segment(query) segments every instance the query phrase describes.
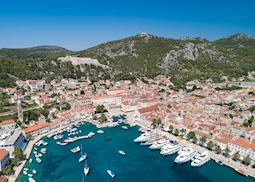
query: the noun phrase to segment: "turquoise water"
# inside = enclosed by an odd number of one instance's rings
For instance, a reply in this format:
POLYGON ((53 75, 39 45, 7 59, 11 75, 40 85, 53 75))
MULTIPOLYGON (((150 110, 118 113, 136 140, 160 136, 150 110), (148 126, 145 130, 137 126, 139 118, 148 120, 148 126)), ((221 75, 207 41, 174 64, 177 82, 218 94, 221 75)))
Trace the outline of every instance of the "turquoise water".
MULTIPOLYGON (((190 166, 190 162, 180 165, 174 164, 174 159, 176 155, 166 157, 159 154, 159 151, 153 151, 148 148, 148 146, 142 146, 132 141, 140 134, 137 127, 133 127, 128 130, 124 130, 120 127, 110 128, 103 128, 105 134, 99 134, 95 132, 98 130, 94 125, 86 123, 79 128, 83 131, 82 135, 86 134, 92 131, 96 133, 95 136, 89 139, 77 141, 66 146, 58 146, 53 138, 42 138, 48 142, 47 152, 42 158, 43 162, 39 164, 36 162, 33 153, 31 156, 34 162, 25 166, 28 170, 36 169, 37 173, 33 178, 37 180, 37 182, 79 182, 83 181, 83 168, 84 164, 78 162, 80 154, 74 154, 70 152, 70 149, 82 144, 84 153, 85 151, 88 155, 88 163, 91 171, 84 181, 93 182, 108 182, 112 181, 127 182, 191 182, 218 182, 222 181, 241 182, 246 182, 255 181, 251 178, 247 178, 235 172, 234 170, 224 166, 220 166, 213 161, 212 160, 200 168, 193 168, 190 166), (116 175, 115 179, 110 178, 106 171, 108 169, 112 170, 116 175), (127 156, 121 156, 118 152, 118 150, 124 150, 127 156)), ((18 182, 24 182, 28 181, 28 176, 21 174, 18 179, 18 182)), ((39 149, 45 147, 43 146, 37 148, 39 149)))

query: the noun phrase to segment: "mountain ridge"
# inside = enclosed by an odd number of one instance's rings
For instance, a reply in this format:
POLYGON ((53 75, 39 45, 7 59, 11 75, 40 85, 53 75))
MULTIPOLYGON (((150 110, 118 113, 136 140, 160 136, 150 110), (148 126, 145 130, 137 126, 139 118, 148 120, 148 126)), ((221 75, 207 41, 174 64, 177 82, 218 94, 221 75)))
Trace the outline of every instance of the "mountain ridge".
MULTIPOLYGON (((39 62, 33 62, 33 66, 39 70, 37 74, 44 75, 50 71, 46 70, 49 69, 41 60, 47 61, 52 66, 50 70, 53 76, 59 77, 63 75, 74 77, 79 73, 79 77, 89 77, 95 79, 109 78, 114 79, 135 79, 141 77, 153 77, 162 74, 168 75, 176 85, 180 86, 193 79, 206 80, 211 78, 215 81, 220 81, 223 76, 231 78, 236 78, 247 75, 248 71, 255 71, 255 39, 248 35, 240 34, 236 34, 212 41, 200 37, 192 38, 189 37, 177 39, 162 37, 146 33, 140 33, 132 36, 117 40, 105 42, 87 49, 79 51, 70 51, 64 48, 56 46, 40 46, 22 49, 6 50, 0 49, 0 56, 2 63, 6 58, 20 59, 24 61, 29 60, 36 60, 39 62), (93 66, 83 65, 75 65, 59 62, 57 57, 68 55, 83 57, 87 57, 97 59, 99 63, 110 67, 111 71, 97 68, 93 66), (62 73, 62 64, 67 65, 68 72, 62 73), (8 53, 4 55, 4 51, 8 53)), ((18 75, 8 67, 2 69, 3 74, 12 74, 24 80, 24 77, 18 75)), ((28 70, 32 63, 26 63, 28 70)))

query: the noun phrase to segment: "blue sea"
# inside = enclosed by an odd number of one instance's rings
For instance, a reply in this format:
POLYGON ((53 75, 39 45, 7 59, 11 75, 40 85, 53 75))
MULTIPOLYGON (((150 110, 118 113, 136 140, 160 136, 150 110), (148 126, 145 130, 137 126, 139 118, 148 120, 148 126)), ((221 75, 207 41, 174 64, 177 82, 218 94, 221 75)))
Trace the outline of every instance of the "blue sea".
MULTIPOLYGON (((158 151, 153 151, 148 148, 148 146, 143 146, 133 142, 136 137, 140 135, 137 127, 131 127, 127 130, 122 129, 120 126, 113 128, 103 128, 104 134, 99 134, 95 132, 99 129, 94 125, 86 123, 79 127, 82 131, 81 135, 87 134, 92 131, 97 134, 90 139, 80 140, 64 146, 57 145, 55 139, 46 137, 42 139, 48 142, 47 151, 42 158, 42 163, 38 164, 35 160, 34 154, 32 152, 30 157, 33 159, 33 163, 27 163, 25 167, 29 169, 29 174, 34 168, 38 172, 32 177, 38 182, 80 182, 84 181, 91 182, 109 182, 113 181, 126 182, 208 182, 232 181, 230 182, 249 182, 254 181, 254 179, 245 177, 237 173, 232 169, 224 166, 220 166, 212 160, 200 168, 193 168, 190 166, 190 162, 180 165, 178 165, 173 162, 176 155, 168 156, 161 156, 158 151), (87 161, 90 168, 90 174, 84 179, 83 172, 84 163, 79 163, 78 161, 80 154, 73 154, 69 150, 77 146, 82 146, 84 152, 86 152, 88 156, 87 161), (109 176, 106 171, 108 168, 116 174, 114 179, 109 176), (118 153, 119 149, 125 151, 126 155, 123 156, 118 153)), ((18 178, 18 182, 28 182, 28 177, 22 173, 18 178)), ((38 148, 38 150, 45 147, 43 146, 38 148)), ((67 133, 64 134, 67 138, 67 133)))

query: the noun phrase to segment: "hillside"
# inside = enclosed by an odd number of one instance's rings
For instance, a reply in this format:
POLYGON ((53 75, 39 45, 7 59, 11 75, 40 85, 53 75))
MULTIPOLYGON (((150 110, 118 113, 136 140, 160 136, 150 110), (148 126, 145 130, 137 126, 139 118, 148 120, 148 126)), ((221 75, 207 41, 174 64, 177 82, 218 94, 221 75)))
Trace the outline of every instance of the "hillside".
POLYGON ((235 59, 240 63, 241 67, 241 69, 245 72, 253 70, 254 72, 255 68, 255 38, 251 36, 249 36, 245 34, 237 34, 215 41, 214 43, 218 46, 224 47, 230 54, 234 54, 236 56, 235 59))
POLYGON ((165 74, 171 76, 171 80, 179 87, 188 81, 195 79, 204 80, 211 78, 215 81, 220 81, 223 75, 232 78, 237 78, 247 74, 247 72, 255 70, 255 38, 242 34, 238 34, 227 37, 211 42, 202 38, 196 38, 174 39, 160 37, 145 33, 142 33, 137 35, 119 40, 107 42, 85 50, 76 52, 72 52, 60 47, 50 46, 44 46, 22 49, 0 49, 0 86, 4 87, 13 85, 14 79, 38 79, 43 78, 49 80, 56 78, 75 78, 88 77, 93 80, 104 79, 129 79, 134 80, 141 76, 153 77, 159 74, 165 74), (91 58, 78 60, 79 64, 75 64, 69 61, 61 61, 56 58, 67 55, 91 58), (83 64, 87 60, 92 60, 100 65, 106 66, 97 66, 93 64, 83 64))
POLYGON ((50 46, 44 45, 46 46, 38 46, 29 48, 11 49, 6 48, 0 49, 0 58, 7 58, 26 59, 31 60, 35 59, 39 59, 47 57, 57 57, 62 55, 69 54, 72 52, 64 48, 56 46, 50 46))
MULTIPOLYGON (((246 46, 247 55, 242 52, 231 51, 227 45, 227 38, 212 42, 205 39, 199 38, 174 39, 164 38, 144 33, 124 39, 105 43, 80 52, 74 53, 80 56, 87 56, 98 59, 101 63, 109 66, 123 75, 130 74, 137 76, 148 76, 152 77, 158 74, 167 74, 171 76, 174 83, 178 85, 181 85, 190 80, 195 79, 200 79, 205 80, 209 78, 212 78, 217 81, 223 76, 234 77, 239 77, 254 69, 255 62, 251 60, 255 57, 253 54, 254 48, 246 46)), ((250 41, 251 37, 246 40, 250 41)))

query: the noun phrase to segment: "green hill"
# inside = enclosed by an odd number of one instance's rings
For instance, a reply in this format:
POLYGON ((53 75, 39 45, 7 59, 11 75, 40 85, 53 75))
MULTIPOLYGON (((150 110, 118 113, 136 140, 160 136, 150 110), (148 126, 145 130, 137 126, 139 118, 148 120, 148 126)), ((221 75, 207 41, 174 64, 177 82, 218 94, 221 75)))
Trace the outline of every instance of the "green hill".
POLYGON ((230 78, 237 78, 247 74, 247 72, 255 70, 255 38, 242 34, 238 34, 223 38, 212 42, 205 39, 198 38, 173 39, 160 37, 145 33, 142 33, 137 35, 119 40, 107 42, 85 50, 76 52, 72 52, 60 47, 50 46, 44 46, 22 49, 0 49, 0 86, 4 87, 12 85, 15 79, 37 79, 41 78, 48 79, 67 77, 77 78, 84 77, 89 77, 94 80, 101 79, 129 79, 133 80, 139 77, 147 76, 148 77, 153 77, 159 74, 163 74, 171 76, 171 80, 179 87, 188 81, 195 79, 204 80, 211 78, 219 82, 222 76, 227 76, 230 78), (93 65, 84 64, 78 65, 73 65, 69 62, 61 62, 56 57, 70 55, 82 57, 88 57, 96 59, 102 64, 106 65, 111 69, 106 69, 93 65))
POLYGON ((25 59, 32 60, 37 59, 41 59, 46 57, 50 58, 53 57, 57 57, 62 55, 69 54, 72 52, 64 48, 56 46, 50 46, 44 45, 46 46, 38 46, 29 48, 11 49, 6 48, 0 49, 0 58, 8 58, 25 59))
MULTIPOLYGON (((171 76, 174 83, 178 85, 182 85, 186 82, 195 79, 205 80, 212 77, 217 82, 222 76, 235 77, 239 77, 254 69, 255 62, 251 60, 255 57, 253 54, 254 48, 250 45, 254 44, 249 43, 245 55, 240 49, 240 52, 230 51, 227 45, 227 38, 213 42, 200 38, 172 39, 155 36, 148 34, 138 34, 138 35, 123 39, 102 44, 80 52, 75 52, 80 56, 87 56, 98 59, 103 64, 110 66, 120 74, 130 74, 136 77, 143 76, 148 76, 152 77, 158 74, 166 74, 171 76)), ((255 41, 251 38, 247 38, 247 41, 255 41)))

